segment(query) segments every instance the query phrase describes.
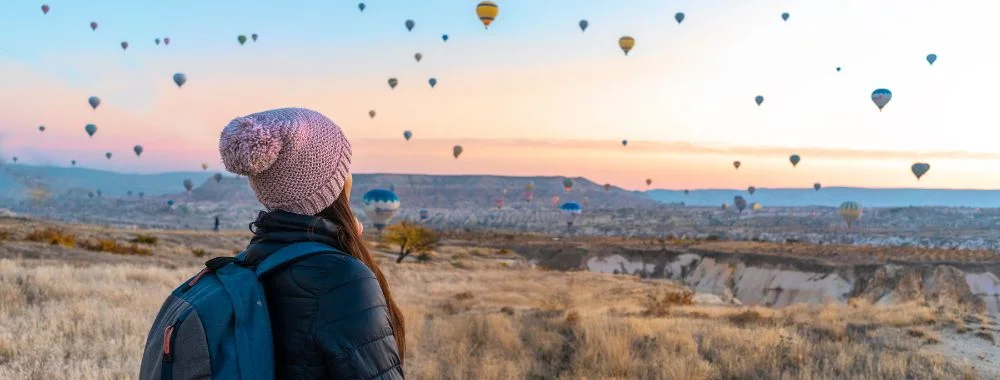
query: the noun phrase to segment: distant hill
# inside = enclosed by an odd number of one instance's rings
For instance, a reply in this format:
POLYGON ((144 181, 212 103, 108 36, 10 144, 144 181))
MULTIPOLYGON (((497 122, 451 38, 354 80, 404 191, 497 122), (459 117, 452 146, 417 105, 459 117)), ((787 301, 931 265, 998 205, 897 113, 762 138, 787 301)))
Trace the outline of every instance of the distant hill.
MULTIPOLYGON (((467 175, 355 174, 352 201, 356 206, 360 206, 363 194, 372 188, 392 188, 410 208, 472 208, 495 207, 497 200, 502 199, 505 207, 549 207, 554 196, 560 196, 560 202, 571 201, 586 203, 585 207, 622 208, 656 205, 645 193, 613 188, 606 192, 602 186, 583 178, 572 178, 574 185, 570 193, 563 189, 563 177, 515 177, 467 175), (535 185, 532 203, 525 202, 525 186, 528 182, 535 185)), ((54 197, 80 198, 100 189, 104 197, 125 197, 128 191, 144 192, 146 196, 181 200, 243 203, 256 201, 246 178, 225 173, 222 181, 217 182, 212 177, 216 172, 177 172, 157 174, 127 174, 93 169, 16 165, 2 165, 0 169, 0 198, 26 198, 32 188, 43 188, 54 197), (189 178, 196 184, 191 194, 186 194, 182 182, 189 178)))
POLYGON ((765 206, 838 206, 845 201, 856 201, 867 207, 945 206, 950 207, 1000 207, 1000 190, 923 189, 904 188, 888 189, 854 188, 845 187, 824 188, 817 192, 812 189, 776 189, 758 188, 752 197, 746 190, 709 189, 705 190, 692 190, 686 196, 683 191, 661 190, 652 190, 647 192, 652 199, 664 203, 683 202, 687 205, 702 206, 719 206, 723 203, 732 204, 734 195, 741 195, 749 202, 759 202, 765 206))

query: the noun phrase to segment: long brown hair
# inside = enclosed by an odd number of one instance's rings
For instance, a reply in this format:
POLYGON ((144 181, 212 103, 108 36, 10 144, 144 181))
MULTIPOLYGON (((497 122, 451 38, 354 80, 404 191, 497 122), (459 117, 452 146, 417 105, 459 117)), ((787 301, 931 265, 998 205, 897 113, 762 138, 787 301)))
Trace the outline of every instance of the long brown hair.
POLYGON ((405 354, 405 324, 401 311, 394 300, 387 282, 374 257, 364 242, 355 225, 357 220, 350 206, 347 192, 345 190, 334 203, 316 215, 330 221, 340 227, 337 236, 341 249, 362 262, 373 272, 380 286, 388 308, 390 321, 397 346, 401 363, 405 354))

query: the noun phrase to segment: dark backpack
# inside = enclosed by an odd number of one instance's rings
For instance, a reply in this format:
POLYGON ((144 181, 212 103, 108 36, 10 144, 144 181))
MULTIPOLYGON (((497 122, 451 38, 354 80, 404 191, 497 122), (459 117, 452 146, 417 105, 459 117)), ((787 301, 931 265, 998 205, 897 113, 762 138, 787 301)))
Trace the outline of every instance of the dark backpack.
POLYGON ((274 378, 275 368, 271 327, 265 293, 259 278, 298 260, 320 253, 342 253, 329 246, 313 242, 303 242, 289 245, 273 253, 254 268, 245 263, 243 253, 233 257, 218 257, 208 261, 205 269, 175 289, 163 304, 149 333, 141 364, 139 378, 164 380, 181 379, 250 379, 269 380, 274 378))

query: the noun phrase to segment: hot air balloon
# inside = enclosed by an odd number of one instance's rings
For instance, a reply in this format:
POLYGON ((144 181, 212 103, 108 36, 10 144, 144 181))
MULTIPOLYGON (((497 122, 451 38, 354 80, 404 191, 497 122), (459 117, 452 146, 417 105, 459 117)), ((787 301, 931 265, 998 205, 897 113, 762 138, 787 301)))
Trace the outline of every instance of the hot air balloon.
POLYGON ((929 163, 915 163, 911 166, 911 170, 918 180, 925 174, 929 171, 930 167, 929 163))
POLYGON ((144 197, 144 192, 139 192, 138 195, 140 199, 143 199, 144 197))
POLYGON ((813 184, 813 187, 815 191, 819 191, 822 187, 821 183, 817 182, 813 184))
POLYGON ((107 151, 105 155, 108 160, 110 160, 112 156, 112 153, 107 151))
POLYGON ((756 188, 753 186, 749 186, 747 189, 747 190, 750 195, 754 195, 755 191, 756 193, 756 188))
POLYGON ((400 206, 400 201, 397 195, 391 191, 386 189, 372 189, 363 195, 364 209, 368 219, 372 221, 377 230, 381 232, 385 228, 396 213, 400 206))
POLYGON ((790 15, 786 12, 785 12, 781 14, 781 19, 782 17, 783 21, 787 21, 790 15))
POLYGON ((18 161, 18 157, 16 156, 15 155, 12 159, 14 163, 17 163, 18 161))
POLYGON ((504 199, 502 198, 497 198, 495 201, 495 205, 497 209, 502 209, 504 205, 504 199))
POLYGON ((759 95, 755 97, 755 101, 758 106, 760 106, 764 100, 764 97, 760 95, 759 95))
POLYGON ((928 54, 926 57, 926 59, 930 65, 933 65, 937 58, 936 54, 931 53, 933 54, 928 54))
POLYGON ((437 79, 432 77, 428 81, 428 82, 432 89, 433 88, 435 87, 437 83, 437 79))
POLYGON ((589 26, 589 22, 588 21, 584 19, 585 20, 580 20, 578 24, 581 31, 586 31, 587 27, 589 26))
POLYGON ((208 164, 207 163, 203 163, 202 162, 201 167, 203 170, 207 170, 208 166, 208 164))
POLYGON ((575 221, 583 211, 580 205, 574 202, 565 202, 560 208, 560 210, 563 214, 565 218, 568 227, 572 227, 575 221))
POLYGON ((677 12, 674 17, 677 23, 680 24, 682 23, 685 17, 685 14, 682 12, 677 12))
POLYGON ((568 178, 565 178, 563 181, 563 185, 566 192, 571 191, 574 183, 572 179, 568 178))
POLYGON ((423 56, 420 52, 414 54, 414 59, 418 62, 420 62, 421 61, 423 56))
POLYGON ((144 148, 140 145, 135 145, 133 148, 133 150, 137 157, 141 156, 142 152, 143 154, 144 148))
POLYGON ((364 11, 366 7, 365 3, 362 2, 358 4, 359 11, 362 12, 364 11))
POLYGON ((244 35, 239 35, 237 39, 240 45, 244 45, 247 40, 247 37, 244 35))
POLYGON ((795 168, 800 161, 800 156, 796 154, 794 154, 789 157, 789 160, 793 166, 795 168))
POLYGON ((841 67, 837 66, 839 67, 836 67, 836 71, 839 72, 841 71, 841 67))
POLYGON ((408 31, 412 31, 415 25, 415 21, 409 19, 405 21, 405 27, 406 27, 408 31))
POLYGON ((183 185, 187 192, 189 193, 192 191, 193 187, 193 183, 191 179, 186 179, 184 180, 183 181, 183 185))
POLYGON ((733 161, 733 164, 734 168, 738 170, 740 168, 741 164, 741 162, 739 161, 733 161))
POLYGON ((651 179, 647 178, 645 181, 646 185, 649 186, 651 185, 652 181, 651 179))
POLYGON ((553 206, 558 206, 559 200, 560 202, 560 197, 558 196, 554 196, 551 198, 551 202, 553 206))
POLYGON ((422 222, 426 221, 429 217, 429 211, 425 209, 421 209, 418 213, 419 213, 419 217, 421 222, 422 222))
POLYGON ((460 145, 455 145, 453 148, 453 155, 456 159, 462 154, 463 150, 462 146, 460 145))
POLYGON ((476 10, 477 15, 485 27, 488 29, 489 26, 498 14, 498 8, 497 4, 491 1, 482 1, 477 5, 476 10))
POLYGON ((97 126, 93 124, 88 124, 85 126, 85 130, 90 137, 91 137, 95 134, 97 130, 97 126))
POLYGON ((258 39, 258 34, 254 33, 250 35, 253 42, 256 42, 258 39))
POLYGON ((747 204, 745 199, 741 196, 737 195, 738 196, 734 196, 734 204, 740 213, 746 208, 747 204))
POLYGON ((92 96, 88 98, 88 102, 94 110, 100 105, 101 101, 97 96, 92 96))
POLYGON ((96 22, 90 22, 90 29, 91 27, 92 31, 96 31, 97 27, 98 27, 98 23, 96 22))
POLYGON ((179 88, 180 88, 186 83, 187 79, 185 74, 183 73, 175 73, 173 76, 173 80, 178 87, 179 88))
POLYGON ((398 80, 395 78, 389 78, 388 81, 389 86, 390 84, 391 89, 394 89, 397 85, 398 84, 398 80))
POLYGON ((727 210, 729 207, 730 206, 726 203, 724 201, 721 205, 721 209, 723 210, 727 210))
POLYGON ((160 45, 161 40, 160 38, 156 38, 155 37, 154 42, 157 46, 160 45))
POLYGON ((168 207, 171 207, 176 203, 172 200, 168 200, 167 203, 168 207))
POLYGON ((164 45, 169 45, 170 43, 170 39, 171 38, 167 37, 163 39, 164 45))
POLYGON ((96 193, 97 197, 101 197, 102 196, 102 192, 101 190, 97 190, 96 193))
POLYGON ((49 12, 50 8, 48 5, 43 5, 42 4, 41 9, 43 12, 43 14, 47 14, 49 12))
MULTIPOLYGON (((403 132, 403 135, 406 141, 408 141, 412 138, 413 134, 411 131, 407 130, 403 132)), ((457 159, 457 154, 460 154, 461 150, 461 147, 457 146, 456 146, 458 153, 457 152, 456 157, 457 159)))
POLYGON ((121 47, 123 51, 126 51, 129 45, 130 44, 126 41, 122 41, 120 44, 121 47))
POLYGON ((220 183, 223 178, 223 175, 220 173, 215 173, 213 176, 213 177, 217 183, 220 183))
POLYGON ((447 42, 449 38, 450 37, 446 34, 443 34, 442 37, 441 37, 444 42, 447 42))
POLYGON ((762 209, 762 205, 758 202, 754 202, 753 204, 752 202, 751 209, 753 211, 758 211, 762 209))
POLYGON ((535 184, 532 182, 528 182, 524 187, 524 198, 525 202, 531 202, 533 198, 533 191, 535 188, 535 184))
POLYGON ((622 140, 622 146, 625 147, 628 145, 628 140, 622 140))
POLYGON ((611 189, 611 185, 609 184, 604 184, 604 188, 605 192, 609 192, 611 189))
POLYGON ((376 113, 374 110, 370 110, 368 113, 370 117, 371 118, 373 119, 375 117, 376 113))
POLYGON ((132 196, 133 192, 130 190, 127 191, 127 196, 130 197, 132 196))
POLYGON ((686 189, 683 191, 685 195, 689 195, 689 191, 690 190, 686 189))
POLYGON ((44 127, 46 126, 39 126, 38 129, 40 132, 44 132, 46 128, 44 127))
POLYGON ((77 162, 75 161, 77 160, 71 160, 71 165, 74 166, 75 166, 77 162))
POLYGON ((842 219, 847 225, 849 229, 855 222, 859 220, 862 214, 862 206, 856 202, 851 201, 847 201, 842 203, 839 208, 838 213, 842 219))
POLYGON ((619 39, 619 46, 626 56, 627 56, 630 50, 634 47, 635 41, 633 37, 629 36, 624 36, 619 39))
POLYGON ((892 94, 890 90, 881 88, 873 91, 871 95, 872 100, 876 105, 881 112, 885 105, 886 106, 891 99, 892 98, 892 94))

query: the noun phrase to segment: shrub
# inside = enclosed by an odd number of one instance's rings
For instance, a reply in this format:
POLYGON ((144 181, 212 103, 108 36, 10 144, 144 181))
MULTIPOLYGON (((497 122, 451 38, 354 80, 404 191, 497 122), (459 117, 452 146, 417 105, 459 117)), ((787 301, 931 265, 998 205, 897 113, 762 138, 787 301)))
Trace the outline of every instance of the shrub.
POLYGON ((455 295, 455 299, 461 301, 468 300, 474 298, 474 294, 473 293, 469 291, 464 291, 466 292, 462 292, 455 295))
POLYGON ((69 248, 74 246, 76 241, 75 235, 63 231, 55 228, 48 227, 41 229, 37 229, 33 231, 27 236, 27 240, 35 242, 42 242, 69 248))
POLYGON ((139 234, 132 241, 133 243, 151 245, 157 245, 158 239, 156 236, 139 234))
POLYGON ((743 327, 748 325, 771 321, 770 317, 765 316, 758 311, 753 309, 747 309, 728 316, 728 320, 735 325, 743 327))
POLYGON ((694 305, 693 299, 694 293, 688 290, 682 291, 667 291, 661 297, 654 294, 649 294, 641 303, 644 310, 642 315, 656 317, 663 317, 669 315, 670 309, 674 306, 694 305))
POLYGON ((135 255, 146 256, 151 255, 151 251, 148 249, 133 243, 128 245, 120 244, 114 239, 90 239, 79 243, 80 247, 91 251, 104 252, 126 255, 135 255))
POLYGON ((194 256, 199 258, 204 257, 208 255, 208 253, 205 249, 199 248, 193 248, 191 251, 194 256))
POLYGON ((394 244, 399 246, 399 253, 396 262, 400 263, 404 258, 412 253, 418 253, 418 261, 428 261, 431 257, 429 253, 437 246, 440 238, 434 231, 421 225, 408 221, 402 223, 390 226, 385 232, 383 244, 394 244))
POLYGON ((506 248, 502 248, 497 251, 498 256, 499 255, 508 255, 512 254, 512 251, 506 248))

